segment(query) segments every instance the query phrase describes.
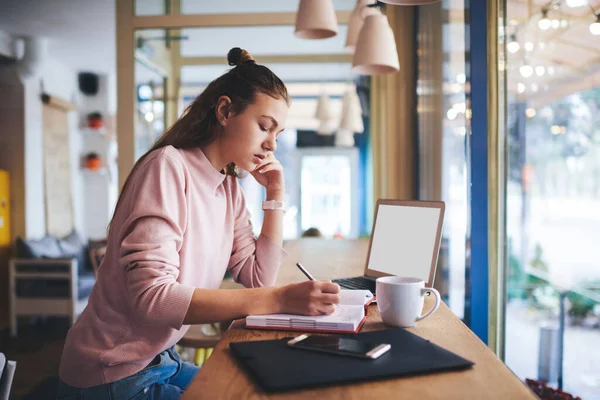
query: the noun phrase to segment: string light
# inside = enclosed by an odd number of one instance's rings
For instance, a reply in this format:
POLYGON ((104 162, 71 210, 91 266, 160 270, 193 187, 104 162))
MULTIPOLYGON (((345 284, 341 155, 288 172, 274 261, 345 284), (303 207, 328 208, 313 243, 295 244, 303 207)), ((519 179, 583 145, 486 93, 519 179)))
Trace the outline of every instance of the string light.
POLYGON ((528 78, 532 76, 533 72, 534 71, 532 66, 527 64, 526 64, 522 66, 521 66, 519 70, 520 74, 525 78, 528 78))
POLYGON ((535 69, 536 75, 540 77, 545 75, 546 70, 544 66, 542 65, 538 65, 540 66, 536 66, 535 69))
POLYGON ((538 21, 538 25, 540 29, 544 30, 548 30, 552 25, 552 21, 548 18, 547 13, 548 15, 548 9, 542 9, 542 18, 538 21))
POLYGON ((589 28, 590 32, 594 35, 600 35, 600 14, 599 14, 597 15, 596 16, 596 21, 591 24, 589 28))
POLYGON ((507 50, 511 53, 513 54, 519 51, 520 47, 515 34, 513 34, 510 36, 510 40, 507 45, 507 50))

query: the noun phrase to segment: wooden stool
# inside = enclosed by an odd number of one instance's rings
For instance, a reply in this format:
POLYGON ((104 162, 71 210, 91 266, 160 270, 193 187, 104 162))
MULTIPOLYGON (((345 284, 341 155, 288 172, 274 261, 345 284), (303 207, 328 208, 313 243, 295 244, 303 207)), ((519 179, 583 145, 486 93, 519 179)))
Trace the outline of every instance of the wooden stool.
POLYGON ((208 359, 217 343, 221 340, 222 334, 229 326, 232 321, 228 321, 219 323, 211 324, 192 325, 182 339, 178 343, 179 346, 186 348, 195 348, 194 363, 199 366, 200 366, 208 359))

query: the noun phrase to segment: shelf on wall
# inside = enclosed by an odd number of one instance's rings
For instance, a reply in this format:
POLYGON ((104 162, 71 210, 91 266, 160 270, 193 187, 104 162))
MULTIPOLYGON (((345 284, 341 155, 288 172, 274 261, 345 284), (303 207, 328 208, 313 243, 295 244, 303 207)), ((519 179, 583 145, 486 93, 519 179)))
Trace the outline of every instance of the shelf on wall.
POLYGON ((84 167, 80 169, 84 174, 89 175, 107 175, 108 173, 108 168, 106 167, 102 167, 96 170, 94 170, 87 168, 84 167))
POLYGON ((95 128, 86 126, 81 126, 79 129, 81 133, 88 134, 101 135, 103 136, 107 134, 107 130, 106 127, 95 128))

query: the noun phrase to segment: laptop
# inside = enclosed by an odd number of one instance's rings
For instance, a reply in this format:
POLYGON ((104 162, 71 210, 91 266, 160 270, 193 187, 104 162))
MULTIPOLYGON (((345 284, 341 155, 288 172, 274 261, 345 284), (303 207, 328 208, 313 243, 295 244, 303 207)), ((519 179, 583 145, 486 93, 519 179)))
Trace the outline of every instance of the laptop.
POLYGON ((375 282, 378 277, 385 276, 398 276, 419 278, 425 281, 428 288, 433 286, 441 239, 441 235, 445 208, 445 203, 440 201, 398 200, 389 200, 379 199, 376 204, 376 208, 365 269, 363 276, 332 280, 344 289, 366 289, 375 294, 375 282))

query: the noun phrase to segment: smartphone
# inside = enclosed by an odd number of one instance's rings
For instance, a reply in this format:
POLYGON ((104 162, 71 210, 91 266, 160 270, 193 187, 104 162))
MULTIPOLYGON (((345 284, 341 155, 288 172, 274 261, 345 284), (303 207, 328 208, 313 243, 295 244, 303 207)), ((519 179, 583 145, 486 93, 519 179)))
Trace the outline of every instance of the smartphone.
POLYGON ((287 342, 290 347, 309 350, 331 353, 340 355, 371 359, 376 359, 391 349, 391 345, 383 343, 373 343, 351 338, 328 336, 323 336, 303 334, 292 339, 287 342))

